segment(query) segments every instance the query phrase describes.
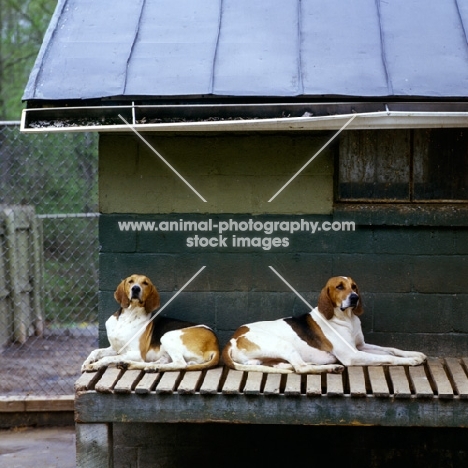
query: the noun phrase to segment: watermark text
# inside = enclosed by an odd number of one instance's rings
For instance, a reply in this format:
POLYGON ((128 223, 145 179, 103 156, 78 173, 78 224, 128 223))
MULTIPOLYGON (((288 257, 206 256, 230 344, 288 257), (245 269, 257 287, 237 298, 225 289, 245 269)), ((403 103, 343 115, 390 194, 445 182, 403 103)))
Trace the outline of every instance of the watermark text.
POLYGON ((178 232, 187 233, 186 242, 186 248, 226 248, 230 247, 241 248, 257 248, 267 251, 273 248, 287 248, 290 244, 290 237, 302 232, 311 235, 319 233, 354 232, 356 228, 354 221, 320 221, 303 218, 291 220, 261 220, 253 218, 238 220, 232 218, 225 220, 221 220, 209 218, 205 220, 195 221, 181 218, 177 220, 143 221, 118 221, 118 229, 122 232, 149 232, 172 233, 178 232))

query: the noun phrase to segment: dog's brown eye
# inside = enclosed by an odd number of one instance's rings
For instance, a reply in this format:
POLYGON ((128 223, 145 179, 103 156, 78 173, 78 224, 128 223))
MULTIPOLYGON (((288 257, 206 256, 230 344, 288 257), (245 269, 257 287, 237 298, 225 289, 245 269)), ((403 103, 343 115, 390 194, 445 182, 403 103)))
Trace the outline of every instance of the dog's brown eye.
POLYGON ((147 281, 143 281, 143 285, 148 285, 148 282, 147 281))
POLYGON ((131 284, 134 283, 134 279, 133 281, 132 279, 128 281, 130 285, 131 284))
POLYGON ((340 283, 337 287, 336 289, 341 290, 345 289, 344 288, 343 284, 340 283))

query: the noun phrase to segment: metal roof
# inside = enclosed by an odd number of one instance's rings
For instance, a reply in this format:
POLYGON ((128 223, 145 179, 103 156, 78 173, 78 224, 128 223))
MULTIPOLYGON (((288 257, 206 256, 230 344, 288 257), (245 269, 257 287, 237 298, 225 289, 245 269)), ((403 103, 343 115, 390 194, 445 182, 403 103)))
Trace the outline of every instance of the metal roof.
POLYGON ((321 99, 326 98, 468 98, 468 2, 464 0, 159 0, 59 0, 23 96, 26 101, 43 101, 113 99, 134 100, 139 98, 164 99, 212 97, 219 98, 243 98, 260 97, 321 99))

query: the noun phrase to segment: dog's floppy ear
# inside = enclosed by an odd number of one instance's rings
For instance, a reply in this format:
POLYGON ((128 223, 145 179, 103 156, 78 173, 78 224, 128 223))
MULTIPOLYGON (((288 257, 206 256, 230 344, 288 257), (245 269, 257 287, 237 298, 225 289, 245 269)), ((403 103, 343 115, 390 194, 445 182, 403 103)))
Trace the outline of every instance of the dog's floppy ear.
POLYGON ((118 286, 114 294, 114 297, 116 301, 120 304, 122 308, 128 308, 130 304, 130 301, 126 293, 125 288, 125 280, 122 280, 120 284, 118 286))
POLYGON ((329 287, 324 287, 321 292, 318 301, 318 308, 320 312, 324 315, 327 320, 329 320, 333 317, 334 313, 334 305, 330 297, 329 292, 329 287))
POLYGON ((148 314, 152 312, 160 306, 160 297, 158 292, 155 286, 151 284, 149 288, 148 294, 145 301, 145 309, 148 314))

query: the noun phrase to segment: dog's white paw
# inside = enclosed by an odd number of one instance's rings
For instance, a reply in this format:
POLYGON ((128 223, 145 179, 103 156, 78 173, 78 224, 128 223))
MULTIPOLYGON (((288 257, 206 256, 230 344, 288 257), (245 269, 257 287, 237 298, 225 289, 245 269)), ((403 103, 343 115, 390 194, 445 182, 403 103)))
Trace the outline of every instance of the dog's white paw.
POLYGON ((103 367, 105 367, 105 364, 100 363, 100 361, 95 362, 91 363, 85 367, 85 371, 88 372, 92 372, 100 370, 103 367))
POLYGON ((408 358, 410 362, 409 366, 410 365, 413 366, 423 364, 426 360, 427 359, 425 355, 421 353, 416 354, 418 355, 408 358))
POLYGON ((92 369, 93 361, 90 361, 88 360, 84 362, 81 367, 81 372, 88 372, 94 370, 92 369))
POLYGON ((272 366, 272 367, 280 369, 291 370, 293 370, 293 366, 290 364, 285 362, 281 362, 272 366))
POLYGON ((82 374, 84 372, 92 372, 96 369, 93 369, 92 365, 88 365, 86 366, 82 366, 81 370, 82 374))
POLYGON ((416 351, 405 351, 403 355, 404 364, 414 366, 412 365, 417 365, 421 364, 425 362, 427 358, 426 355, 420 352, 416 351))
POLYGON ((344 369, 344 366, 337 364, 318 365, 312 364, 306 364, 308 365, 296 366, 295 371, 297 373, 304 374, 308 374, 331 373, 342 373, 344 369))
POLYGON ((420 352, 415 352, 414 351, 415 355, 414 357, 419 360, 420 360, 420 363, 422 363, 426 361, 427 360, 427 356, 424 354, 420 352))
POLYGON ((95 350, 91 352, 83 363, 81 369, 82 372, 97 370, 92 368, 92 365, 98 361, 99 361, 99 351, 101 350, 95 350))
POLYGON ((160 371, 160 365, 158 364, 152 363, 147 365, 146 365, 143 370, 146 372, 151 373, 155 373, 160 371))
POLYGON ((344 366, 340 365, 336 364, 338 365, 330 365, 329 367, 328 373, 337 374, 341 374, 344 370, 344 366))

